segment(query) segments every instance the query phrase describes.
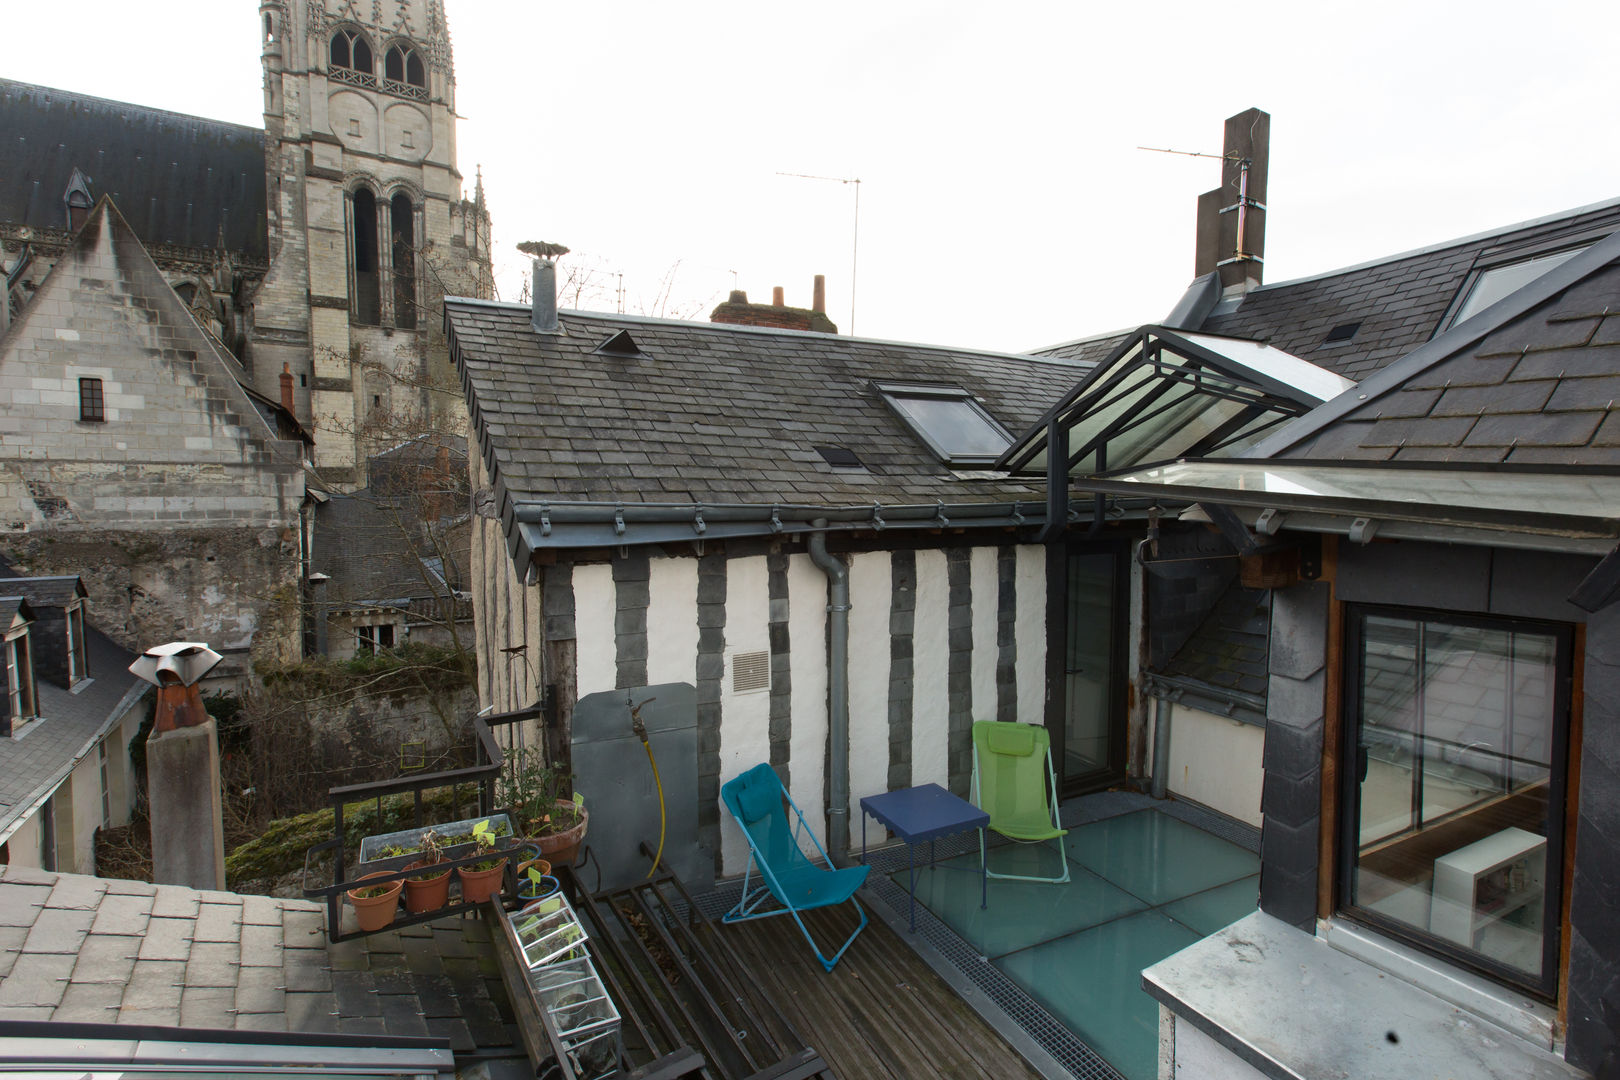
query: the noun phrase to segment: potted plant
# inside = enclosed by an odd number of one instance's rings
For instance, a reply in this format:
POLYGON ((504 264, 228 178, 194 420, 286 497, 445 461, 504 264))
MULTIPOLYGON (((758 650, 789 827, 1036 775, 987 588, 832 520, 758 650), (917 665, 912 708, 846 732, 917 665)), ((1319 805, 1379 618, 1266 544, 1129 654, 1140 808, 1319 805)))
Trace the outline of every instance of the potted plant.
MULTIPOLYGON (((380 931, 391 925, 397 913, 398 903, 402 882, 397 880, 371 885, 360 885, 347 891, 347 895, 354 909, 359 929, 364 932, 380 931)), ((388 876, 385 871, 367 875, 359 880, 388 876)))
MULTIPOLYGON (((362 874, 377 871, 401 871, 408 865, 421 859, 423 829, 417 828, 364 837, 361 843, 357 873, 362 874)), ((467 819, 432 826, 437 833, 444 860, 454 860, 470 856, 476 851, 472 836, 473 826, 480 820, 487 821, 489 829, 497 837, 513 835, 512 823, 505 813, 497 813, 482 819, 467 819)))
POLYGON ((445 859, 439 835, 431 829, 421 834, 422 854, 420 858, 406 866, 406 870, 421 871, 404 881, 405 902, 408 913, 418 914, 442 908, 447 904, 450 879, 450 868, 436 869, 445 859))
POLYGON ((530 902, 544 898, 559 890, 559 884, 555 878, 549 876, 549 863, 542 859, 537 859, 520 876, 518 884, 518 896, 521 901, 530 902))
POLYGON ((546 764, 538 747, 518 747, 508 752, 507 770, 501 776, 501 800, 515 819, 520 834, 539 844, 541 854, 554 865, 572 863, 589 825, 582 794, 570 792, 571 777, 562 769, 546 764))
POLYGON ((472 903, 484 902, 500 892, 501 880, 507 860, 505 856, 497 854, 495 834, 491 830, 489 823, 486 819, 475 824, 472 835, 476 849, 475 854, 481 857, 479 862, 458 868, 463 902, 472 903))

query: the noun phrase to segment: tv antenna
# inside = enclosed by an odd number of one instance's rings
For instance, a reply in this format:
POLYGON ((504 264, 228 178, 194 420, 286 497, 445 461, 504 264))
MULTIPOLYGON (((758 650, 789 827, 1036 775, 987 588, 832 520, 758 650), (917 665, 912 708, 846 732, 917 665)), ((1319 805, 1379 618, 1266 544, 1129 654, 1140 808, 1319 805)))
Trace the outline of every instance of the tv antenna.
POLYGON ((854 217, 852 235, 852 266, 849 334, 853 336, 855 331, 856 284, 858 267, 858 243, 859 197, 861 180, 857 178, 843 178, 778 171, 776 175, 786 177, 808 179, 854 186, 854 217))

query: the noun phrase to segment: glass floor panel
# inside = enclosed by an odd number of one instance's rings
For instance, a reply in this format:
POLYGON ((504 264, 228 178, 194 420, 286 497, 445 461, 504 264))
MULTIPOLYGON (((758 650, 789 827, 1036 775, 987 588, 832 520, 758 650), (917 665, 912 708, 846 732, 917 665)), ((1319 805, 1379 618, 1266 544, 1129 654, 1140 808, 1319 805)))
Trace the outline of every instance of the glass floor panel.
MULTIPOLYGON (((990 879, 987 908, 981 910, 978 851, 953 857, 918 873, 916 900, 1023 989, 1129 1080, 1153 1080, 1157 1071, 1157 1004, 1140 988, 1140 971, 1256 909, 1259 858, 1244 848, 1150 807, 1074 827, 1063 841, 1072 879, 1064 885, 990 879)), ((990 849, 991 868, 1000 872, 1053 875, 1059 871, 1057 842, 1034 845, 1006 844, 990 849)), ((904 890, 908 876, 902 868, 889 877, 904 890)))

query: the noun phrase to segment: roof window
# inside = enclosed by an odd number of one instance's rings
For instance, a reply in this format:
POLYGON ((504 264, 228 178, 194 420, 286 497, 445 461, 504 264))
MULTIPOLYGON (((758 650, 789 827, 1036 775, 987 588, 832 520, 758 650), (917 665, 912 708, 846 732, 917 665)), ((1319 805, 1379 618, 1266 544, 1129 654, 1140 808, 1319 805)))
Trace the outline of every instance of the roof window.
POLYGON ((967 391, 959 387, 914 384, 876 383, 875 387, 883 399, 930 450, 952 467, 985 467, 993 464, 1012 444, 1012 437, 967 391))
POLYGON ((1450 316, 1441 326, 1442 330, 1455 326, 1538 279, 1545 274, 1585 250, 1588 244, 1552 253, 1495 265, 1477 271, 1466 284, 1450 316))
POLYGON ((815 446, 814 448, 821 456, 828 465, 834 468, 853 469, 864 469, 864 464, 854 452, 844 447, 830 446, 815 446))
POLYGON ((1322 345, 1342 344, 1353 339, 1361 326, 1361 322, 1346 323, 1337 325, 1331 329, 1323 340, 1322 345))

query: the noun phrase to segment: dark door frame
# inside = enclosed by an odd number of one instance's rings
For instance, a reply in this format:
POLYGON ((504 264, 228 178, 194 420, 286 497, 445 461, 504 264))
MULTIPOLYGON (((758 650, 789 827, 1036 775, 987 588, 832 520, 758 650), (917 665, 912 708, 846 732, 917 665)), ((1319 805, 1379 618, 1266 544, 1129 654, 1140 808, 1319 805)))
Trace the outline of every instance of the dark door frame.
POLYGON ((1133 541, 1127 537, 1087 539, 1065 536, 1046 544, 1047 610, 1046 698, 1045 725, 1051 738, 1054 763, 1066 762, 1067 708, 1067 671, 1069 604, 1069 561, 1076 554, 1112 554, 1114 558, 1113 604, 1114 628, 1110 643, 1108 704, 1110 729, 1109 761, 1105 769, 1073 778, 1059 771, 1060 796, 1067 797, 1103 789, 1126 777, 1128 724, 1127 708, 1130 575, 1133 541))

